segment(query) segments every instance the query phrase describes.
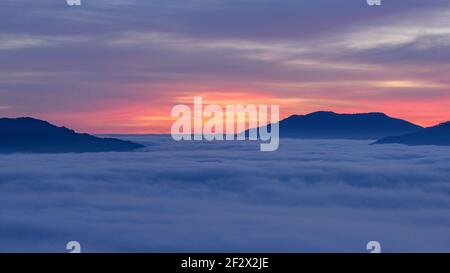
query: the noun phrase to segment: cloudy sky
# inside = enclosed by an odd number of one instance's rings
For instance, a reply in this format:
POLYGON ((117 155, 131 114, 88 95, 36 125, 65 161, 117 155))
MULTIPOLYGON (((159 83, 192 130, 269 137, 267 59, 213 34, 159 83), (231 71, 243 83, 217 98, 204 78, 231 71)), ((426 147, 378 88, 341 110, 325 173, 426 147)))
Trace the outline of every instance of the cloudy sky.
POLYGON ((450 64, 450 2, 446 0, 384 0, 382 7, 369 7, 364 0, 146 0, 83 0, 82 7, 68 7, 64 0, 3 0, 0 15, 0 116, 33 116, 82 131, 97 133, 164 133, 170 130, 170 109, 174 104, 190 102, 194 96, 203 96, 206 102, 256 104, 262 103, 281 104, 281 117, 319 110, 331 110, 339 112, 359 112, 380 111, 424 125, 432 125, 450 119, 450 79, 448 75, 450 64))

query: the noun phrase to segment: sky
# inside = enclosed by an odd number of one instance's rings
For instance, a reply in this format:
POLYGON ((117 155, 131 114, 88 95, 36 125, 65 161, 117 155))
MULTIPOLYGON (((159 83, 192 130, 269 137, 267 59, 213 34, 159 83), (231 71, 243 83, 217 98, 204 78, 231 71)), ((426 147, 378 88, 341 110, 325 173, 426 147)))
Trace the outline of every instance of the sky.
POLYGON ((82 0, 81 7, 68 7, 64 0, 3 0, 0 12, 0 117, 32 116, 84 132, 97 133, 168 133, 173 121, 169 112, 174 105, 193 101, 193 96, 203 96, 204 103, 233 104, 279 104, 282 118, 295 114, 303 114, 320 110, 329 110, 342 113, 381 112, 427 126, 450 120, 450 2, 446 0, 385 0, 380 7, 369 7, 364 0, 139 0, 82 0))

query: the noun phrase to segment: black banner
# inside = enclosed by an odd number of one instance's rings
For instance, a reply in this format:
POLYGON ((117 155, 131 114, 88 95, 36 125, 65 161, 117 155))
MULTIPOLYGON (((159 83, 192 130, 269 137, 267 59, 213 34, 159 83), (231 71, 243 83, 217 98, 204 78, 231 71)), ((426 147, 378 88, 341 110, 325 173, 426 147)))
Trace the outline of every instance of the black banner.
POLYGON ((335 271, 340 270, 360 272, 372 271, 383 272, 394 269, 403 270, 416 270, 420 268, 429 269, 431 266, 444 269, 446 264, 450 259, 450 254, 179 254, 175 254, 4 254, 0 255, 1 266, 11 266, 16 269, 24 269, 31 268, 35 270, 67 270, 84 272, 96 267, 103 271, 108 270, 132 272, 178 272, 182 273, 195 272, 309 272, 335 271))

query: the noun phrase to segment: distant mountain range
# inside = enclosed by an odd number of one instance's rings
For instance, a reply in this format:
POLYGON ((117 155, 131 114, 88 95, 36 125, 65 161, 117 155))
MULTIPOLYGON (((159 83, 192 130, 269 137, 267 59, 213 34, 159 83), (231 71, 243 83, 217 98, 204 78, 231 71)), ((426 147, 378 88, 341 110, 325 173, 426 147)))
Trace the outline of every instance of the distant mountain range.
MULTIPOLYGON (((385 137, 405 134, 415 132, 424 128, 414 124, 403 120, 390 117, 382 113, 343 114, 339 114, 332 112, 319 111, 305 115, 293 115, 279 122, 280 132, 280 138, 287 138, 318 139, 378 139, 385 137)), ((267 125, 269 130, 271 129, 271 125, 267 125)), ((245 134, 248 135, 248 130, 245 134)))
POLYGON ((67 153, 72 152, 76 153, 89 152, 124 151, 131 151, 145 146, 131 142, 110 138, 101 138, 86 134, 81 134, 67 128, 55 126, 45 121, 31 118, 18 118, 14 119, 4 118, 0 118, 0 153, 67 153))
POLYGON ((409 145, 431 145, 450 146, 450 122, 446 122, 436 126, 422 129, 416 132, 411 133, 398 136, 392 136, 383 138, 375 142, 374 144, 386 144, 395 143, 409 145))
MULTIPOLYGON (((424 128, 404 120, 393 118, 381 113, 343 114, 322 111, 303 115, 293 115, 279 122, 280 132, 280 137, 285 138, 318 139, 358 139, 362 140, 379 139, 372 144, 383 144, 396 143, 410 145, 450 145, 450 122, 444 123, 434 127, 424 128)), ((138 149, 145 146, 133 142, 110 138, 101 138, 86 134, 81 134, 65 127, 58 127, 45 121, 31 118, 18 118, 14 119, 0 118, 0 153, 69 153, 120 151, 129 151, 138 149)), ((244 132, 248 135, 249 131, 244 132)))

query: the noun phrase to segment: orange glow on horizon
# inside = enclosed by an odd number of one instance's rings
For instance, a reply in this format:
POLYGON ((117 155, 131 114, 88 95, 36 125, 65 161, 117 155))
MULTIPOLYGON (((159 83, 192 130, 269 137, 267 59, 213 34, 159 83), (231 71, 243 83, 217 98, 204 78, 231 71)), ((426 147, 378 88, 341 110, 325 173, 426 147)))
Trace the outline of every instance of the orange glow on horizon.
MULTIPOLYGON (((178 104, 185 104, 193 109, 194 96, 203 96, 203 106, 213 104, 218 105, 225 110, 226 105, 276 105, 280 105, 280 120, 295 114, 306 114, 317 111, 332 111, 338 113, 351 113, 382 112, 392 117, 406 120, 426 127, 435 125, 450 120, 450 101, 438 103, 434 100, 424 101, 419 99, 406 101, 398 100, 394 101, 381 98, 377 100, 364 98, 351 100, 327 97, 303 98, 292 96, 278 97, 272 94, 247 91, 209 92, 180 92, 170 97, 165 97, 163 101, 151 102, 147 105, 143 103, 132 103, 120 105, 106 105, 93 111, 59 114, 42 114, 38 117, 49 121, 59 126, 65 126, 80 132, 99 134, 170 134, 171 127, 176 118, 172 118, 170 114, 172 107, 178 104)), ((408 84, 404 83, 390 83, 399 87, 408 84)))

